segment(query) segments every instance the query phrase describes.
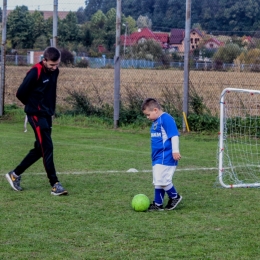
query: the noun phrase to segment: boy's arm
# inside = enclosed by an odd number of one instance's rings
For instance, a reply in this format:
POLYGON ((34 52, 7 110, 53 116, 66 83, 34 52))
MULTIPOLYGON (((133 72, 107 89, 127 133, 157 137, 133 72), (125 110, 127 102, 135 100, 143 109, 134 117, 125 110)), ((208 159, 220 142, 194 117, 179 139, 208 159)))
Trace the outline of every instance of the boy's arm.
POLYGON ((37 74, 37 70, 38 69, 34 68, 30 70, 25 77, 22 83, 19 87, 17 91, 16 96, 24 105, 26 105, 30 91, 34 84, 36 83, 38 75, 37 74))
POLYGON ((179 136, 173 136, 171 139, 172 148, 172 152, 174 160, 178 160, 177 161, 181 159, 181 156, 179 150, 179 136))

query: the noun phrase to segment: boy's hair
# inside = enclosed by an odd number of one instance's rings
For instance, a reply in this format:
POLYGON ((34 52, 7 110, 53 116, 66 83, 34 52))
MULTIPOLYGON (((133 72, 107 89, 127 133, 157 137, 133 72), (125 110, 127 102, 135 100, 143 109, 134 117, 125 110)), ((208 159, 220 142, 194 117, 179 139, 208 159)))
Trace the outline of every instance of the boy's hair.
POLYGON ((154 109, 155 108, 161 109, 161 107, 157 100, 153 98, 148 98, 144 100, 142 104, 141 109, 143 111, 148 108, 150 110, 154 109))
POLYGON ((61 53, 60 52, 57 48, 53 47, 47 47, 44 51, 44 52, 43 56, 46 61, 50 60, 52 61, 56 61, 61 57, 61 53))

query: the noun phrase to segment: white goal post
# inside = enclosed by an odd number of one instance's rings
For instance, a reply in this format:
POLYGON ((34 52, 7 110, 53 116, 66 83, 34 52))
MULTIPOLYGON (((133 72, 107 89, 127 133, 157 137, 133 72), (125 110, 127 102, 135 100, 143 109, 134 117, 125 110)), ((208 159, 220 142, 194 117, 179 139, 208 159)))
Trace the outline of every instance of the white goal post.
POLYGON ((218 179, 221 186, 228 188, 245 187, 243 188, 256 187, 260 187, 260 91, 256 90, 231 88, 227 88, 222 91, 220 99, 220 126, 218 152, 218 179))

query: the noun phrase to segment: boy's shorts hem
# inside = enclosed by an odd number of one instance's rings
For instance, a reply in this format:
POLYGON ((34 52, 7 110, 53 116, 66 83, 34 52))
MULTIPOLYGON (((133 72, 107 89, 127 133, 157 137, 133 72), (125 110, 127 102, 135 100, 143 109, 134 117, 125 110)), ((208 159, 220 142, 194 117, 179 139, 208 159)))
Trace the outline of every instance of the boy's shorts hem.
POLYGON ((176 169, 176 166, 170 166, 158 164, 156 164, 152 167, 153 177, 153 184, 155 185, 162 186, 166 186, 172 183, 172 178, 174 173, 176 169))

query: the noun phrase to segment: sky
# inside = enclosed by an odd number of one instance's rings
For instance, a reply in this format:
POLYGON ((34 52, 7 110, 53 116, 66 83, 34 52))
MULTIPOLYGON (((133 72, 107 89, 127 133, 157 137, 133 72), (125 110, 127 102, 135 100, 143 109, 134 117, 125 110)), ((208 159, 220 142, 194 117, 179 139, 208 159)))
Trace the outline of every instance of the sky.
MULTIPOLYGON (((49 11, 53 10, 54 2, 54 0, 42 0, 38 1, 32 0, 7 0, 7 10, 11 10, 15 9, 16 6, 21 6, 23 5, 27 6, 29 10, 49 11)), ((56 0, 58 3, 58 11, 77 11, 79 7, 81 7, 85 8, 85 0, 56 0)), ((3 7, 3 1, 0 0, 0 5, 2 9, 3 7)))

